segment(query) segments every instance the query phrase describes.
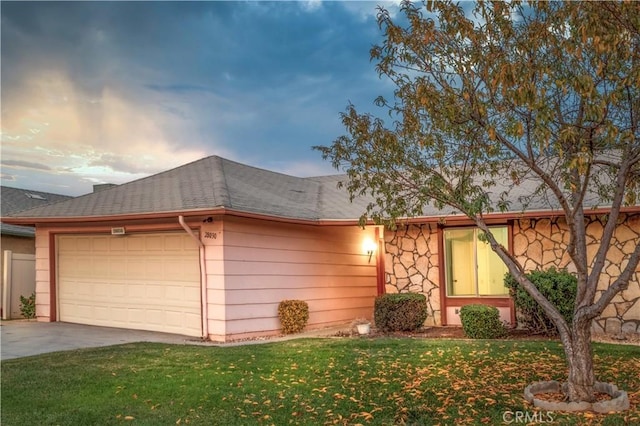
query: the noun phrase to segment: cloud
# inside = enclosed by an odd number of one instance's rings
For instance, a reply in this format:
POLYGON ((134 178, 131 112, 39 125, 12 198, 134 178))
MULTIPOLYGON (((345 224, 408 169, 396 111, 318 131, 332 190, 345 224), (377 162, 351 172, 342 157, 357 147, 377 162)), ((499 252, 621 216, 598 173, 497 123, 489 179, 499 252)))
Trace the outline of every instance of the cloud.
POLYGON ((400 10, 402 0, 384 0, 376 2, 364 1, 346 1, 342 3, 343 6, 346 10, 355 15, 362 21, 374 19, 377 19, 377 15, 380 7, 381 7, 387 10, 392 18, 394 18, 400 10))
POLYGON ((330 2, 299 4, 288 2, 10 2, 2 4, 2 160, 48 165, 51 170, 24 169, 14 177, 32 184, 87 189, 93 181, 121 183, 214 154, 253 165, 269 165, 295 173, 328 165, 309 147, 328 143, 344 131, 338 116, 349 100, 364 109, 372 105, 374 97, 389 89, 381 84, 369 59, 369 48, 381 38, 375 22, 375 2, 330 2))
POLYGON ((42 164, 25 161, 17 160, 2 160, 0 164, 13 168, 33 169, 38 170, 52 170, 49 166, 42 164))
POLYGON ((12 98, 3 104, 9 106, 7 113, 3 115, 3 131, 6 135, 2 147, 3 165, 22 166, 38 164, 50 164, 47 168, 39 167, 40 170, 54 170, 58 173, 74 173, 94 179, 111 181, 114 176, 121 182, 167 169, 206 156, 208 151, 197 142, 181 145, 184 140, 181 136, 189 132, 189 120, 158 107, 149 96, 146 101, 132 100, 141 92, 124 93, 120 90, 105 87, 99 97, 88 98, 64 74, 47 72, 43 74, 33 73, 26 76, 21 86, 23 90, 19 99, 12 98), (30 158, 28 162, 20 158, 30 158))
POLYGON ((176 93, 197 92, 217 92, 213 88, 200 85, 196 85, 183 83, 176 83, 172 84, 146 84, 143 86, 153 91, 162 92, 176 93))
POLYGON ((5 173, 0 173, 0 179, 2 179, 4 181, 15 181, 16 179, 15 175, 13 175, 5 173))
POLYGON ((295 162, 269 162, 261 167, 274 171, 292 176, 303 177, 313 177, 337 174, 340 172, 333 168, 329 162, 321 163, 313 161, 297 161, 295 162))
POLYGON ((303 10, 307 12, 313 12, 317 10, 322 7, 322 1, 320 0, 304 0, 298 2, 303 10))

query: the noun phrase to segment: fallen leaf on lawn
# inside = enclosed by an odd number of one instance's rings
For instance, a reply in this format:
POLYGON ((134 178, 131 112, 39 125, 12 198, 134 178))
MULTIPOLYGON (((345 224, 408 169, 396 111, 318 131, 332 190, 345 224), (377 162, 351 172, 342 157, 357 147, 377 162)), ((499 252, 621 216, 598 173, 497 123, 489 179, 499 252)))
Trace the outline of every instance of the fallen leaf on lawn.
POLYGON ((361 412, 360 415, 362 417, 366 420, 368 421, 373 419, 373 415, 371 413, 365 412, 361 412))

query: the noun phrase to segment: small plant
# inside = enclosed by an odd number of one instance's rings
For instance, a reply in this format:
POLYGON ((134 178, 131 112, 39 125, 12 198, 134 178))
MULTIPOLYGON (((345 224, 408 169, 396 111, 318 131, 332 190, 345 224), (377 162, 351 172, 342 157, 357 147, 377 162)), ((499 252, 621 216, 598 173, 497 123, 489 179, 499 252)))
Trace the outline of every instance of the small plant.
MULTIPOLYGON (((557 270, 553 267, 546 271, 536 271, 526 274, 528 278, 545 297, 553 304, 568 323, 572 322, 577 289, 577 278, 565 270, 557 270)), ((510 289, 518 315, 519 321, 523 327, 533 332, 548 335, 557 335, 557 329, 540 306, 511 275, 507 274, 505 278, 505 286, 510 289)))
POLYGON ((283 334, 290 334, 299 332, 303 330, 307 324, 309 317, 309 310, 308 305, 305 301, 299 300, 282 300, 278 307, 278 317, 280 321, 283 334))
POLYGON ((376 327, 381 331, 385 332, 390 331, 413 331, 423 326, 427 316, 426 295, 415 293, 395 293, 381 295, 375 299, 374 310, 374 315, 376 327))
POLYGON ((23 317, 28 319, 32 319, 36 317, 35 293, 32 293, 29 297, 20 296, 20 310, 23 317))
POLYGON ((474 339, 493 339, 505 337, 507 332, 505 327, 499 316, 499 312, 496 307, 479 304, 464 305, 460 310, 460 316, 464 332, 467 337, 474 339))

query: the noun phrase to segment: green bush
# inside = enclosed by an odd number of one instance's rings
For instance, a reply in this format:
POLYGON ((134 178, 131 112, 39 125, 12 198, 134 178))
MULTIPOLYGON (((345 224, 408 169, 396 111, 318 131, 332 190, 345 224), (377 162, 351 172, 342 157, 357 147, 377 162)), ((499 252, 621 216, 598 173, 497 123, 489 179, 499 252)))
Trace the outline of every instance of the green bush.
MULTIPOLYGON (((558 271, 554 267, 546 271, 536 271, 526 274, 528 278, 547 299, 556 307, 567 322, 572 323, 577 287, 577 278, 565 270, 558 271)), ((512 275, 508 274, 505 277, 505 286, 509 289, 518 313, 519 321, 523 327, 533 332, 548 335, 557 335, 557 329, 540 306, 515 279, 512 275)))
POLYGON ((499 316, 499 312, 496 307, 479 304, 464 305, 460 310, 460 316, 464 332, 467 337, 475 339, 494 339, 506 336, 506 329, 499 316))
POLYGON ((299 300, 282 300, 278 307, 278 317, 280 321, 283 334, 290 334, 299 332, 303 330, 307 324, 309 317, 309 310, 308 305, 305 301, 299 300))
POLYGON ((391 331, 414 331, 422 326, 427 317, 427 308, 425 295, 416 293, 395 293, 381 295, 375 299, 374 310, 374 318, 377 329, 384 332, 391 331))
POLYGON ((33 293, 28 297, 20 296, 20 310, 22 314, 25 318, 31 319, 36 317, 35 293, 33 293))

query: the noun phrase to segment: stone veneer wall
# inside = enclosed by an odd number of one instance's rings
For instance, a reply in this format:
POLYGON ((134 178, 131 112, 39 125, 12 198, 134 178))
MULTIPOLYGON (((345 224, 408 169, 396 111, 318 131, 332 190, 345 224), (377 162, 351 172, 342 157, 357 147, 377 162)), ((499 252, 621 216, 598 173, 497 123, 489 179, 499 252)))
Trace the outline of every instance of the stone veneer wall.
MULTIPOLYGON (((569 237, 567 226, 564 219, 521 219, 514 222, 513 253, 524 266, 527 271, 548 269, 552 266, 559 268, 566 268, 570 272, 575 272, 575 268, 570 262, 565 250, 569 237)), ((639 265, 627 289, 618 294, 593 323, 593 332, 614 335, 630 333, 640 333, 640 267, 639 265)), ((625 260, 640 242, 640 214, 628 215, 622 214, 611 245, 599 283, 596 297, 613 282, 627 262, 625 260)), ((587 230, 588 260, 592 261, 598 249, 604 226, 603 218, 599 216, 590 216, 588 220, 587 230)))
MULTIPOLYGON (((427 325, 440 325, 440 297, 437 225, 432 224, 416 225, 412 224, 397 230, 385 232, 385 289, 387 293, 410 292, 424 293, 427 297, 428 313, 427 325)), ((575 272, 565 249, 569 237, 564 219, 519 219, 514 221, 513 232, 513 253, 527 271, 546 269, 553 266, 575 272)), ((640 333, 640 265, 627 289, 616 296, 600 317, 594 321, 594 332, 615 335, 623 333, 640 333)), ((599 284, 600 293, 620 274, 620 268, 625 264, 621 261, 631 253, 640 242, 640 214, 626 215, 622 214, 599 284)), ((593 216, 588 219, 587 233, 588 253, 590 259, 594 258, 603 230, 602 217, 593 216)))
POLYGON ((435 225, 426 224, 424 225, 410 225, 400 228, 396 231, 385 231, 385 292, 390 293, 423 293, 427 298, 428 315, 425 325, 441 325, 440 304, 439 267, 437 229, 435 225))

